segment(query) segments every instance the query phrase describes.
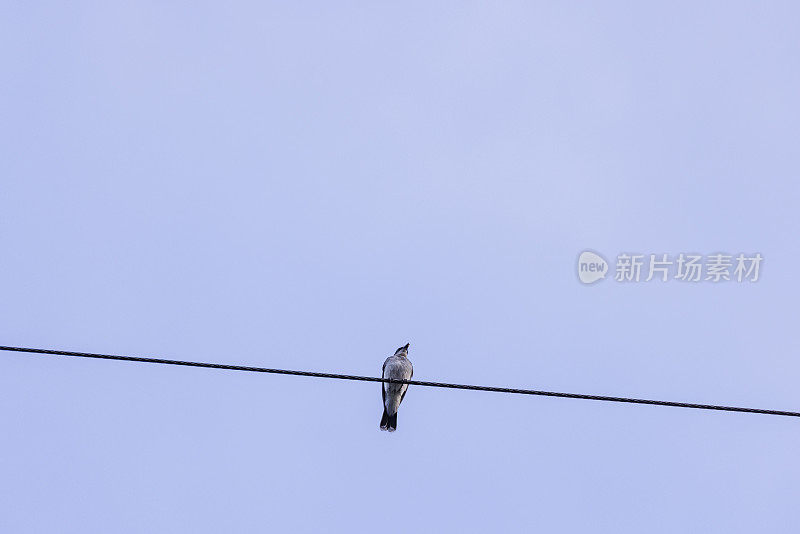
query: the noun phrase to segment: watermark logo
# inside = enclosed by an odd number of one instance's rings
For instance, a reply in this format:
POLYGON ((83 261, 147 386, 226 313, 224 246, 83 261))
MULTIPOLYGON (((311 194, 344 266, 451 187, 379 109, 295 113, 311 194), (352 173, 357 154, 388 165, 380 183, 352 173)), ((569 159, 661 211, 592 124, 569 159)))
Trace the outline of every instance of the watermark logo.
MULTIPOLYGON (((613 279, 617 282, 649 282, 653 280, 664 282, 675 280, 694 283, 704 281, 715 283, 729 281, 740 282, 758 282, 763 256, 759 253, 748 255, 741 253, 737 255, 717 253, 707 255, 684 253, 671 256, 667 254, 634 254, 622 253, 617 256, 613 279)), ((580 254, 578 261, 578 277, 583 284, 590 284, 604 278, 609 268, 608 264, 597 252, 585 251, 580 254)))
POLYGON ((585 284, 590 284, 604 278, 608 270, 608 264, 605 259, 598 254, 590 251, 583 251, 578 258, 578 276, 581 282, 585 284))

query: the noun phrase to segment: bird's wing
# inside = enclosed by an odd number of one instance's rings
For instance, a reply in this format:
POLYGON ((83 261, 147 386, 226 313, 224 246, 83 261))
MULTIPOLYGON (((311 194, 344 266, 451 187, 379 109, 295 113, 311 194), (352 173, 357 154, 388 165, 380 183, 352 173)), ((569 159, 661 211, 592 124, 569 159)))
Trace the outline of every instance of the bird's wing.
MULTIPOLYGON (((403 399, 408 390, 408 385, 405 385, 405 389, 403 391, 401 395, 400 403, 402 403, 403 399)), ((411 368, 411 373, 408 379, 410 381, 413 377, 413 364, 412 366, 409 360, 409 365, 411 368)))
MULTIPOLYGON (((385 406, 386 389, 385 388, 386 383, 382 381, 381 386, 382 398, 384 406, 385 406)), ((385 373, 385 369, 387 361, 388 363, 388 358, 384 363, 382 369, 382 378, 386 378, 385 373)))

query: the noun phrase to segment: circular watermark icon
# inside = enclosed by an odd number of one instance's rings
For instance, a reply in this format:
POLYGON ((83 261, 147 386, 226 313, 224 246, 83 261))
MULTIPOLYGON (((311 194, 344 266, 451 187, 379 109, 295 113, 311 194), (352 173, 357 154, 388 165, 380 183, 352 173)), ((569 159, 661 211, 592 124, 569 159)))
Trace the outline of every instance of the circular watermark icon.
POLYGON ((607 261, 600 255, 592 251, 587 250, 580 254, 578 260, 578 277, 581 282, 585 284, 590 284, 602 279, 606 276, 609 267, 607 261))

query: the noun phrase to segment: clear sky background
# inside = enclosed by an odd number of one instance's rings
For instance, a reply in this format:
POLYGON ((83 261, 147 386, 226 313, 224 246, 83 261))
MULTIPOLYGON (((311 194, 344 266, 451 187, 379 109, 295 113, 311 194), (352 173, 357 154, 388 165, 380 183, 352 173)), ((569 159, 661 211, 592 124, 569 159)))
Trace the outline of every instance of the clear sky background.
MULTIPOLYGON (((800 410, 798 337, 800 76, 800 10, 794 2, 692 2, 655 6, 640 3, 422 2, 84 3, 4 2, 0 10, 0 344, 147 356, 377 376, 386 357, 408 341, 417 379, 800 410), (614 259, 618 253, 760 253, 765 257, 758 283, 578 283, 575 259, 587 247, 614 259)), ((396 434, 381 433, 378 384, 0 353, 0 530, 7 532, 513 531, 584 532, 797 532, 800 528, 800 420, 787 418, 411 387, 400 410, 396 434)))

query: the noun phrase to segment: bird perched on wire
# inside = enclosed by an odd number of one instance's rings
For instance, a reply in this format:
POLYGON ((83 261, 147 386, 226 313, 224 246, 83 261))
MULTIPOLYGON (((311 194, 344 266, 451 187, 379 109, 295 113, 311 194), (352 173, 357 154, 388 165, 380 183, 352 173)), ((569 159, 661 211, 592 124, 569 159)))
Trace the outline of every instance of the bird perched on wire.
MULTIPOLYGON (((382 385, 382 393, 384 409, 380 425, 381 430, 395 431, 397 426, 397 411, 408 389, 408 384, 390 383, 384 382, 382 385)), ((386 359, 383 365, 382 378, 386 379, 409 380, 413 377, 413 367, 408 358, 408 352, 409 344, 397 349, 395 354, 386 359)))

